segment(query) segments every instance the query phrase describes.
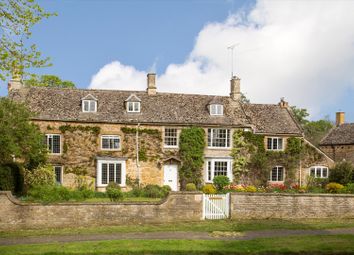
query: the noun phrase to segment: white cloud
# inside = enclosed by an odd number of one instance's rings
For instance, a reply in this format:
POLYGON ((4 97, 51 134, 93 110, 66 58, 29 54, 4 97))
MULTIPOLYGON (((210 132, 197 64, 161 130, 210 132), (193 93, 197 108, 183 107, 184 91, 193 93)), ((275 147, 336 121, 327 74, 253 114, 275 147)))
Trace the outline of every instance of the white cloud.
MULTIPOLYGON (((185 62, 180 64, 171 64, 167 67, 165 72, 158 77, 157 85, 159 91, 179 92, 228 95, 229 91, 230 65, 230 53, 226 47, 238 43, 235 49, 235 56, 236 74, 241 77, 241 89, 253 102, 262 103, 276 103, 283 95, 291 104, 309 108, 314 115, 318 114, 321 106, 334 103, 349 85, 354 87, 354 1, 259 1, 247 14, 241 11, 230 16, 223 22, 207 24, 198 35, 193 49, 185 62)), ((146 83, 145 77, 146 73, 129 66, 125 66, 118 62, 114 62, 105 66, 93 77, 90 88, 145 89, 146 83)))

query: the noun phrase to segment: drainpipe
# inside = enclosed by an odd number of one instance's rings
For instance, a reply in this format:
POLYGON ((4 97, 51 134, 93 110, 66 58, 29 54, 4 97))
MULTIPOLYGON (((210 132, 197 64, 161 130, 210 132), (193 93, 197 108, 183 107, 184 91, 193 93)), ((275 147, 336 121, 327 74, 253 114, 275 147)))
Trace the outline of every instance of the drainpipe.
POLYGON ((139 155, 139 131, 140 123, 137 124, 136 135, 136 173, 138 180, 138 185, 140 188, 140 172, 139 155))
POLYGON ((299 187, 303 186, 302 185, 302 162, 300 157, 299 166, 299 187))

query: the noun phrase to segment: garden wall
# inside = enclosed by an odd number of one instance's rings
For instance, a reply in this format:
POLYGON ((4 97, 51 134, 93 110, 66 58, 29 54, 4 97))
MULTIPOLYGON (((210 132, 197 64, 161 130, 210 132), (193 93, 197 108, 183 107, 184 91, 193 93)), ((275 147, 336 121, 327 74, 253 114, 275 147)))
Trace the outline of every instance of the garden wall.
POLYGON ((66 203, 47 205, 22 203, 11 195, 8 191, 4 192, 0 190, 0 230, 44 228, 84 226, 132 224, 137 223, 158 223, 173 222, 198 221, 202 219, 202 194, 197 192, 192 192, 185 193, 181 192, 177 193, 172 192, 167 199, 157 203, 94 203, 66 203))
POLYGON ((314 218, 354 218, 354 195, 338 194, 339 195, 325 194, 293 194, 247 193, 233 193, 231 196, 231 218, 236 219, 263 219, 272 218, 291 219, 314 218))

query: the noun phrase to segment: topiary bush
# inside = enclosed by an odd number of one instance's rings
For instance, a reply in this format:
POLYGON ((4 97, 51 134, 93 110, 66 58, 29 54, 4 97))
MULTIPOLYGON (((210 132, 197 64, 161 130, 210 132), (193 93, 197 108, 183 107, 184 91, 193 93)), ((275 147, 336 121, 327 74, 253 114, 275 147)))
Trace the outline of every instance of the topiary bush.
POLYGON ((187 183, 186 186, 186 191, 196 191, 197 189, 195 184, 193 183, 187 183))
POLYGON ((215 186, 211 184, 207 184, 203 186, 202 191, 203 193, 208 194, 216 194, 217 191, 215 187, 213 187, 215 186))
POLYGON ((330 182, 332 183, 327 184, 326 187, 326 191, 330 193, 337 193, 341 192, 344 188, 344 186, 338 183, 330 182))
POLYGON ((23 171, 21 167, 17 164, 14 163, 10 164, 0 165, 0 190, 5 191, 10 191, 15 194, 21 194, 23 191, 23 171))
POLYGON ((110 182, 107 187, 106 190, 107 195, 110 199, 110 200, 115 202, 118 201, 122 200, 124 196, 122 190, 121 192, 121 188, 118 183, 112 182, 110 182))
POLYGON ((334 168, 330 169, 329 174, 329 181, 339 183, 344 185, 348 183, 354 182, 354 167, 352 163, 347 161, 343 161, 341 162, 336 164, 334 168))
POLYGON ((215 177, 214 176, 213 181, 214 185, 219 192, 223 190, 224 188, 225 187, 229 185, 230 183, 230 181, 228 177, 226 176, 220 175, 215 177))

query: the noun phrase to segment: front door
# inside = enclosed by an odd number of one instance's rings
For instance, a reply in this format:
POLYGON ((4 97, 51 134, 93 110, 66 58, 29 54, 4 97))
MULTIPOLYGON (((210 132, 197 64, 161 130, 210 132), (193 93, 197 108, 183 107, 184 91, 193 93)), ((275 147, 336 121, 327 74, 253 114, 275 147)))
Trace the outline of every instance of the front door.
POLYGON ((177 191, 178 187, 177 183, 178 167, 177 165, 164 165, 164 185, 167 185, 171 187, 172 191, 177 191))

